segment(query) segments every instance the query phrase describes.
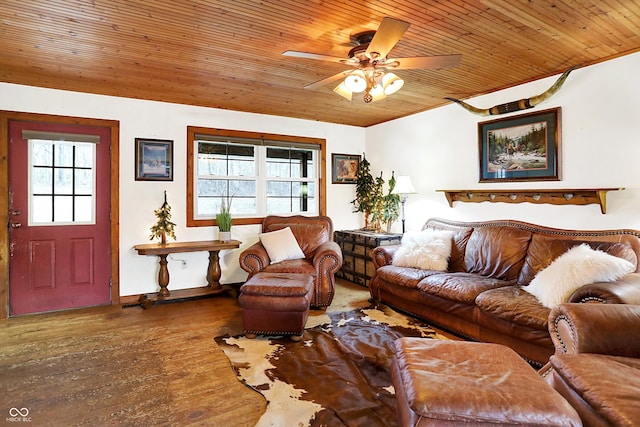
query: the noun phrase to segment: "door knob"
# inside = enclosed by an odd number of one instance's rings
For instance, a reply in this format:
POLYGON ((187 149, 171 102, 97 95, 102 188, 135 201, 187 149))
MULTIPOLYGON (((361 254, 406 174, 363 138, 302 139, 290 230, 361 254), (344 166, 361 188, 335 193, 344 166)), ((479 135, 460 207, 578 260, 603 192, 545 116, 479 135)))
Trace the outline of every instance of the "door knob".
POLYGON ((14 229, 20 228, 23 225, 20 223, 10 223, 10 227, 14 229))

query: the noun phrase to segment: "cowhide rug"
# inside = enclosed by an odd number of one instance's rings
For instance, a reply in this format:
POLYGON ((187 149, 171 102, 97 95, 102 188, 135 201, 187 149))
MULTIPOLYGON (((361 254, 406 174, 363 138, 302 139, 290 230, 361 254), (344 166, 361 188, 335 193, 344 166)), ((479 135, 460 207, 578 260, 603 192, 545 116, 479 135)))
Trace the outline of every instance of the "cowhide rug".
POLYGON ((436 339, 447 339, 426 325, 383 306, 379 308, 361 308, 352 311, 329 313, 330 322, 304 330, 303 340, 296 343, 285 337, 259 337, 250 340, 243 336, 235 337, 215 337, 216 341, 229 359, 239 379, 248 386, 262 394, 268 402, 266 411, 257 424, 263 426, 396 426, 395 396, 390 373, 394 340, 403 336, 415 336, 436 339))

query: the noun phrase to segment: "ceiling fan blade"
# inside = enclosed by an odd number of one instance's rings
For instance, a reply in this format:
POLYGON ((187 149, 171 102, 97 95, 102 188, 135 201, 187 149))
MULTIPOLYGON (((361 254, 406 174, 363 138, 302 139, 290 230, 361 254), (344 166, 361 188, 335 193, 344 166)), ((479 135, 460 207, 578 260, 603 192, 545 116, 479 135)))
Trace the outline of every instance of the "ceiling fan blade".
POLYGON ((365 53, 368 57, 373 59, 378 58, 385 58, 390 50, 392 49, 399 40, 410 25, 408 22, 403 21, 388 17, 385 17, 382 21, 378 28, 365 53))
POLYGON ((333 82, 342 78, 348 73, 352 71, 350 70, 346 71, 343 71, 331 76, 325 78, 316 82, 308 84, 304 86, 304 89, 312 89, 317 87, 328 83, 333 82))
POLYGON ((326 55, 311 53, 306 52, 292 51, 287 50, 282 53, 282 55, 286 56, 302 58, 310 59, 321 60, 340 63, 344 63, 348 61, 347 59, 343 58, 330 56, 326 55))
POLYGON ((451 55, 445 55, 421 57, 397 58, 388 59, 383 66, 389 68, 396 70, 407 69, 436 69, 457 67, 461 60, 462 54, 453 54, 451 55), (394 62, 399 64, 397 66, 393 66, 394 62))

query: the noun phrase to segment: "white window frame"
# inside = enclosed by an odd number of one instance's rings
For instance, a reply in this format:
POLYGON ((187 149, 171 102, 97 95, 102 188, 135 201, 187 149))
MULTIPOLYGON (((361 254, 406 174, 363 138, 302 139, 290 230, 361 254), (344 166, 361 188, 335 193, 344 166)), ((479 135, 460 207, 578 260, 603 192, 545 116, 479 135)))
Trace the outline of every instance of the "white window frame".
POLYGON ((325 186, 323 180, 324 173, 325 141, 311 138, 256 134, 251 132, 227 131, 230 135, 225 135, 225 131, 214 129, 209 134, 208 129, 188 127, 189 166, 187 211, 188 215, 187 226, 200 226, 215 225, 215 215, 198 215, 198 195, 197 186, 200 178, 241 180, 245 179, 256 180, 256 213, 250 214, 240 214, 232 212, 235 224, 243 224, 260 223, 262 218, 268 215, 278 215, 283 216, 302 215, 311 216, 324 214, 325 206, 325 186), (209 142, 225 144, 249 144, 255 146, 256 176, 247 177, 228 175, 221 176, 211 175, 199 175, 198 166, 198 142, 209 142), (313 210, 302 212, 293 212, 267 213, 267 181, 308 182, 313 183, 314 191, 313 196, 315 205, 313 210), (298 148, 312 151, 313 176, 306 178, 280 177, 266 177, 267 153, 268 147, 277 148, 298 148))

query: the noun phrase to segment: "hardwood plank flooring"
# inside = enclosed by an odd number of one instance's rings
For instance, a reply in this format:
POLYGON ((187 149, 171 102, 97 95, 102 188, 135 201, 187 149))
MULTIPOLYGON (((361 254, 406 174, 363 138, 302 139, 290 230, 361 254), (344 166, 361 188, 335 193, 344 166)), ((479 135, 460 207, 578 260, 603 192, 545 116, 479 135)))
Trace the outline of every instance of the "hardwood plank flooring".
MULTIPOLYGON (((212 338, 225 334, 235 335, 242 333, 242 312, 237 300, 230 296, 222 295, 213 298, 155 305, 146 310, 136 306, 125 308, 118 306, 100 307, 18 317, 0 321, 0 421, 10 417, 11 408, 27 408, 31 426, 181 426, 188 425, 225 426, 254 426, 267 405, 262 395, 242 385, 236 378, 227 359, 212 338)), ((327 311, 349 310, 368 303, 369 294, 366 288, 338 279, 335 300, 327 311)), ((321 323, 326 311, 311 311, 310 322, 321 323)))

